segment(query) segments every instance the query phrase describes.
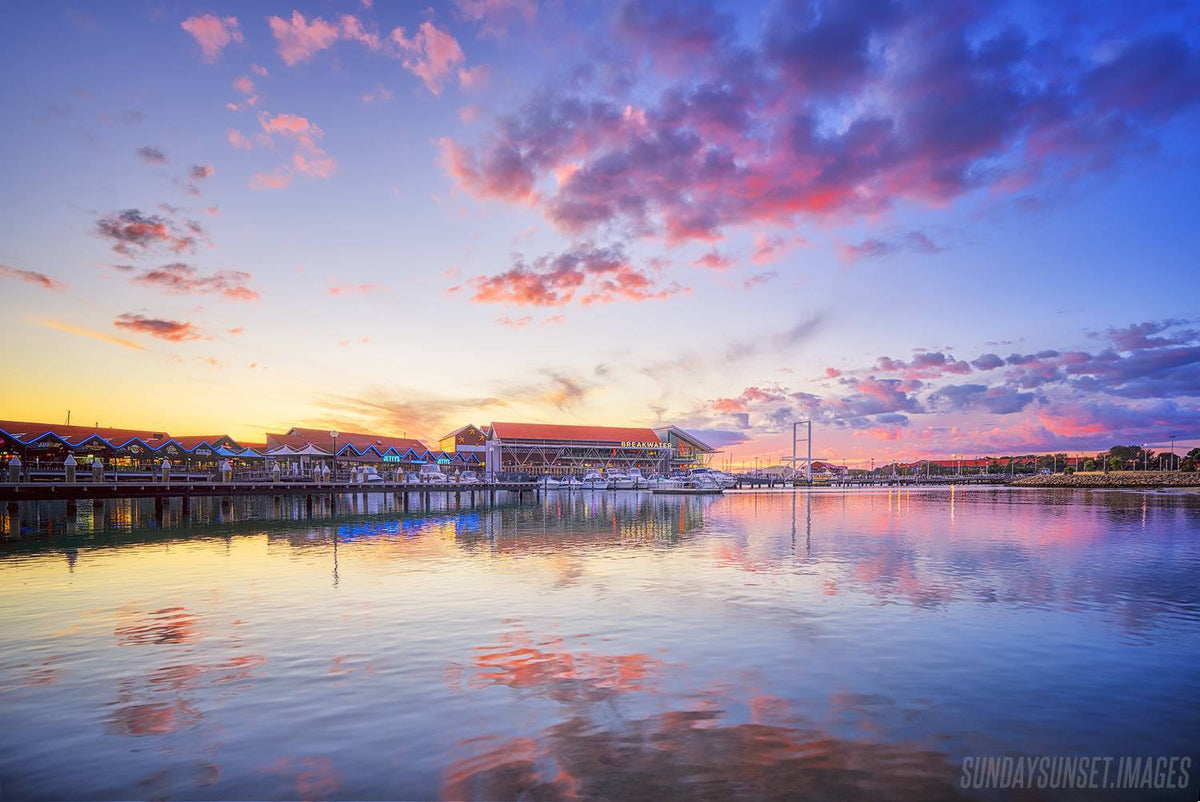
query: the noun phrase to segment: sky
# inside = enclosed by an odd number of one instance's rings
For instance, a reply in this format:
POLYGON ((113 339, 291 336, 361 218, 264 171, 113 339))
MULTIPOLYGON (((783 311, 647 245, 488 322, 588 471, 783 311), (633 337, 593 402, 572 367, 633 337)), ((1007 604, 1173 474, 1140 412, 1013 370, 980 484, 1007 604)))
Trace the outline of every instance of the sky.
POLYGON ((461 0, 431 5, 315 0, 305 3, 38 3, 8 15, 7 46, 0 52, 4 191, 0 195, 0 418, 164 429, 175 435, 225 433, 251 443, 297 424, 436 439, 462 424, 507 420, 637 426, 675 424, 698 433, 735 464, 790 454, 792 421, 813 419, 815 456, 855 463, 912 457, 1096 450, 1115 443, 1200 444, 1200 136, 1200 7, 1194 4, 806 2, 706 3, 461 0))

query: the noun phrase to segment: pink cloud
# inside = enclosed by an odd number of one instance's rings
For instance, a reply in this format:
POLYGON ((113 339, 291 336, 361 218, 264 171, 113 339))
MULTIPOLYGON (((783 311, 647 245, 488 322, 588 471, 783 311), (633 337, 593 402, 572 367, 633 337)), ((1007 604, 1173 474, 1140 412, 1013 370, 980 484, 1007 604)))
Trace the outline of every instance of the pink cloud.
POLYGON ((365 295, 388 290, 386 285, 364 283, 359 284, 343 284, 330 286, 327 291, 329 295, 337 296, 342 295, 365 295))
POLYGON ((259 120, 265 132, 272 133, 278 133, 291 136, 297 136, 319 130, 309 122, 308 118, 288 113, 283 113, 272 116, 265 113, 260 115, 259 120))
POLYGON ((290 186, 293 179, 292 175, 282 168, 269 172, 258 172, 254 173, 249 182, 249 187, 256 190, 273 189, 281 189, 290 186))
POLYGON ((693 261, 692 265, 705 267, 713 270, 724 271, 732 266, 737 262, 733 258, 724 256, 714 249, 693 261))
POLYGON ((377 84, 374 90, 363 94, 360 99, 364 103, 374 103, 391 102, 394 98, 394 94, 386 87, 382 84, 377 84))
POLYGON ((508 29, 519 21, 523 21, 527 24, 533 24, 536 19, 536 0, 455 0, 458 12, 464 18, 479 25, 481 36, 501 37, 505 35, 508 29))
POLYGON ((773 270, 752 275, 743 281, 742 285, 744 289, 750 289, 756 286, 764 285, 779 277, 779 272, 773 270))
POLYGON ((66 285, 40 272, 18 269, 0 263, 0 277, 18 280, 36 285, 49 290, 61 290, 66 289, 66 285))
POLYGON ((247 76, 239 76, 232 84, 233 88, 246 95, 253 95, 255 91, 255 86, 252 79, 247 76))
POLYGON ((293 11, 290 21, 276 16, 268 17, 268 23, 272 33, 278 44, 279 55, 288 66, 294 66, 303 61, 307 61, 316 53, 332 46, 339 38, 341 34, 339 27, 318 17, 309 22, 301 12, 293 11))
POLYGON ((190 322, 156 318, 151 318, 140 314, 130 313, 123 313, 114 320, 114 326, 130 331, 173 342, 180 342, 207 339, 201 331, 190 322))
POLYGON ((181 23, 181 28, 191 34, 199 44, 205 61, 211 63, 216 61, 224 48, 231 42, 242 43, 244 39, 239 27, 237 18, 232 16, 221 18, 211 14, 206 14, 189 18, 181 23))
POLYGON ((254 141, 245 135, 238 129, 230 128, 226 133, 228 141, 236 148, 246 150, 252 150, 255 145, 254 141))
POLYGON ((181 224, 174 220, 157 215, 148 215, 135 208, 103 216, 97 222, 96 232, 111 243, 113 251, 124 256, 136 256, 162 246, 174 253, 193 251, 204 234, 198 223, 191 221, 181 224))
POLYGON ((461 68, 458 73, 460 85, 464 88, 470 90, 480 89, 486 86, 490 79, 490 69, 485 65, 478 65, 471 68, 461 68))
POLYGON ((770 236, 760 233, 755 235, 751 259, 756 265, 765 265, 776 261, 780 258, 793 246, 806 245, 807 241, 802 237, 796 236, 789 239, 782 236, 770 236))
POLYGON ((519 256, 510 270, 494 275, 476 277, 469 282, 476 289, 470 300, 476 303, 496 303, 520 306, 565 306, 577 297, 584 305, 608 303, 620 300, 639 301, 662 299, 688 290, 675 283, 660 287, 649 274, 631 265, 619 247, 598 248, 584 242, 560 254, 540 257, 528 265, 519 256))
POLYGON ((416 34, 411 39, 406 37, 404 28, 393 29, 391 37, 402 53, 402 64, 404 68, 423 80, 430 93, 440 95, 445 78, 465 61, 465 56, 456 39, 449 33, 439 29, 429 21, 421 22, 416 34))
POLYGON ((203 274, 194 266, 186 263, 176 262, 153 269, 147 270, 131 278, 134 282, 159 289, 166 293, 182 295, 191 294, 217 294, 232 300, 252 301, 260 299, 259 293, 247 285, 252 275, 242 271, 219 271, 207 275, 203 274))
POLYGON ((496 322, 501 325, 509 328, 520 329, 529 326, 533 321, 533 316, 524 316, 517 318, 513 318, 504 316, 497 319, 496 322))

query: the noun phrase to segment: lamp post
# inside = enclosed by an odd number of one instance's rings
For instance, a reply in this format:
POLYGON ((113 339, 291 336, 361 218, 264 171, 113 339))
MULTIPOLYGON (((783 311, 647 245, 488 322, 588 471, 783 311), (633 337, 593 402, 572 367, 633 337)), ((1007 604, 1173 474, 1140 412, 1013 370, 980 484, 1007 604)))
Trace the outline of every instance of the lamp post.
POLYGON ((332 430, 329 432, 331 439, 333 448, 332 449, 333 475, 333 481, 337 482, 336 471, 337 449, 337 439, 339 434, 336 430, 332 430))
POLYGON ((1147 444, 1142 444, 1141 446, 1143 453, 1143 472, 1148 471, 1148 455, 1147 444))
POLYGON ((1178 470, 1178 464, 1175 459, 1174 444, 1177 435, 1169 435, 1170 445, 1171 460, 1171 464, 1174 470, 1178 470))

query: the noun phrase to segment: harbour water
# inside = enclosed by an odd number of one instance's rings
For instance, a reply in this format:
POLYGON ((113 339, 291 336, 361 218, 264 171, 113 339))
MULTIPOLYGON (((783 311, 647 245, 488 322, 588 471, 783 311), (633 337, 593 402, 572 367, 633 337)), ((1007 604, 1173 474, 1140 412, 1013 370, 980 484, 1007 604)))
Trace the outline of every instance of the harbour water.
MULTIPOLYGON (((147 501, 81 509, 68 521, 62 504, 24 510, 19 525, 7 520, 0 559, 0 788, 4 799, 465 799, 865 798, 927 800, 1007 797, 1005 793, 961 787, 963 760, 969 756, 1200 755, 1200 496, 1184 493, 946 488, 656 498, 644 493, 550 493, 534 504, 402 512, 389 496, 345 503, 333 519, 269 500, 198 501, 185 517, 176 506, 159 526, 147 501)), ((1189 792, 1104 792, 1104 798, 1195 798, 1196 765, 1189 792)), ((1095 790, 1017 794, 1024 799, 1095 799, 1095 790)))

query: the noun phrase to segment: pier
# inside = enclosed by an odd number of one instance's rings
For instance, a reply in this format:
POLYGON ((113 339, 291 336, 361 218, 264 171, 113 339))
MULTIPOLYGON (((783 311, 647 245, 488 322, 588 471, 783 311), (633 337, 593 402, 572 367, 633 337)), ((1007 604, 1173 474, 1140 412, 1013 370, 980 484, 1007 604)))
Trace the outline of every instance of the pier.
POLYGON ((377 482, 367 483, 337 482, 201 481, 44 482, 0 483, 0 499, 9 514, 15 513, 20 502, 65 501, 69 509, 83 501, 102 505, 105 501, 123 499, 154 499, 157 512, 166 500, 180 498, 186 510, 192 498, 209 497, 261 496, 266 497, 303 496, 310 510, 315 499, 328 498, 332 509, 336 509, 336 497, 343 495, 394 494, 406 510, 413 506, 428 508, 433 495, 453 498, 460 507, 465 496, 471 505, 496 503, 498 491, 504 491, 521 503, 528 496, 540 501, 541 491, 537 483, 520 481, 457 483, 377 482))

